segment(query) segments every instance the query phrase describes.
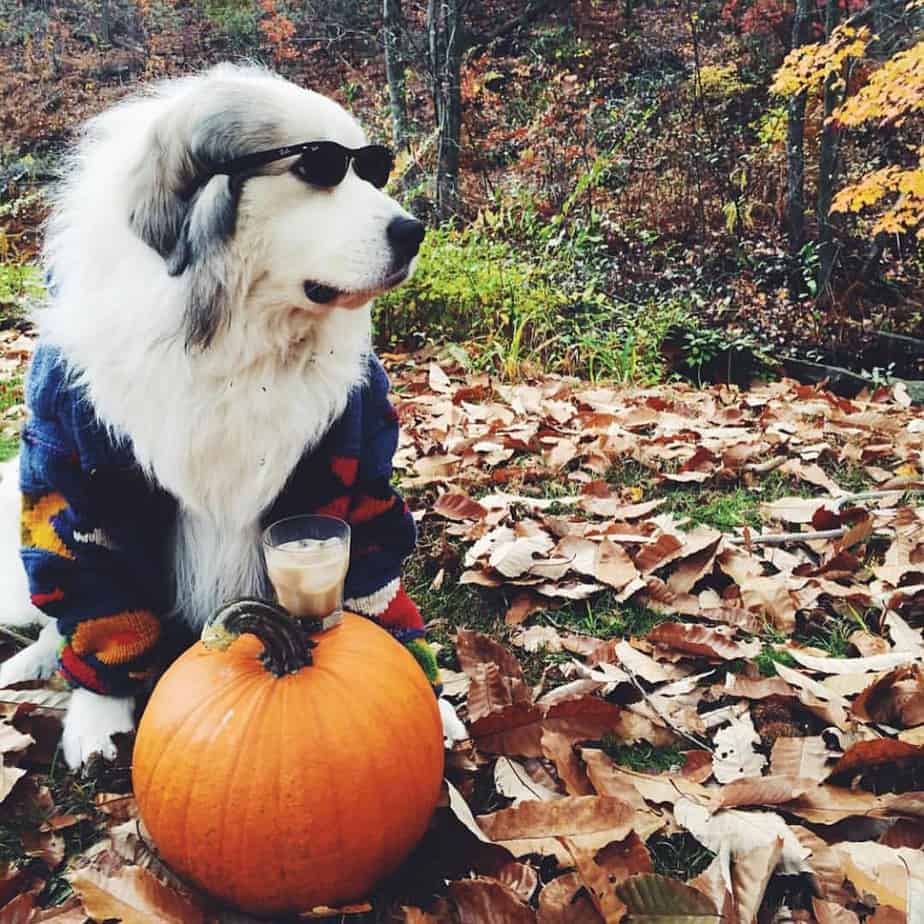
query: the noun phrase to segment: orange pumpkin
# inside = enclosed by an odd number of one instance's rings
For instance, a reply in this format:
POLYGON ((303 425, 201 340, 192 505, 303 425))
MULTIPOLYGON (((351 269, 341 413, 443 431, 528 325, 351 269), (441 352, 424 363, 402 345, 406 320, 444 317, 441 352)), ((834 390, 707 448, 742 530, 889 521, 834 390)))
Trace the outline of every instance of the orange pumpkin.
POLYGON ((304 911, 320 905, 334 906, 366 897, 375 884, 401 864, 425 831, 439 796, 443 771, 442 725, 432 688, 412 655, 380 627, 360 616, 345 613, 342 623, 307 642, 304 630, 280 610, 259 601, 241 601, 224 609, 211 643, 198 642, 170 667, 157 684, 140 723, 134 749, 133 784, 141 816, 162 858, 183 877, 219 899, 250 913, 267 915, 304 911))

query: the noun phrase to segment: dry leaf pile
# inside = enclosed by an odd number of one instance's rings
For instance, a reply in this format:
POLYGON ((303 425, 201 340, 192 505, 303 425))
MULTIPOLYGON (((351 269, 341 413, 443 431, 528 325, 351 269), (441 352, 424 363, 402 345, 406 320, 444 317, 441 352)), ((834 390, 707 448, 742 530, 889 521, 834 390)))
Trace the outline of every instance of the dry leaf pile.
MULTIPOLYGON (((444 638, 445 686, 471 736, 448 751, 445 795, 422 846, 370 905, 338 910, 339 917, 418 924, 679 924, 683 922, 916 922, 924 920, 924 507, 924 417, 898 390, 849 401, 786 381, 741 392, 726 387, 615 389, 556 379, 512 386, 406 361, 394 374, 403 437, 395 460, 423 531, 442 540, 444 557, 432 563, 432 593, 472 584, 483 604, 432 627, 444 638), (717 494, 746 493, 750 505, 740 522, 722 523, 695 502, 717 494), (608 614, 647 613, 644 631, 612 632, 619 619, 577 620, 582 607, 592 614, 604 599, 608 614), (484 631, 491 606, 501 614, 492 632, 484 631)), ((66 694, 49 690, 0 691, 0 800, 7 817, 36 819, 23 856, 0 868, 0 924, 119 919, 128 922, 246 920, 216 908, 175 880, 152 853, 128 793, 96 793, 82 813, 61 797, 60 769, 48 774, 66 694), (39 910, 64 875, 74 893, 58 908, 39 910), (68 831, 93 832, 89 850, 64 850, 68 831)))

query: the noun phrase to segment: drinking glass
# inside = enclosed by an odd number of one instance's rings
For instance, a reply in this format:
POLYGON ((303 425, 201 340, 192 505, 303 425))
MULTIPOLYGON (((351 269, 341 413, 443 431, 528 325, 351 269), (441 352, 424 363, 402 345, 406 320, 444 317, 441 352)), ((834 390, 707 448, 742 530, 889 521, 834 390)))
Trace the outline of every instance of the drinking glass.
POLYGON ((263 546, 269 579, 275 589, 279 603, 294 616, 319 621, 323 630, 340 622, 342 617, 343 587, 349 565, 350 543, 350 526, 337 517, 319 515, 300 515, 278 520, 263 532, 263 546))

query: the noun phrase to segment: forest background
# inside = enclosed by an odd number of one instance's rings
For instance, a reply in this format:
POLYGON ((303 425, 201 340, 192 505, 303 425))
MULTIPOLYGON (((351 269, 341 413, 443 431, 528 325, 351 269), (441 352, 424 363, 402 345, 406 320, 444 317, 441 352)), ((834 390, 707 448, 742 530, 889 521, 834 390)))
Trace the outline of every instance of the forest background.
MULTIPOLYGON (((0 0, 0 460, 15 454, 23 416, 22 377, 35 343, 27 313, 43 292, 38 258, 49 187, 80 122, 144 84, 227 60, 253 59, 340 101, 399 156, 389 191, 429 224, 417 274, 376 303, 375 331, 402 424, 395 477, 419 524, 418 548, 405 565, 404 584, 425 615, 450 697, 471 735, 446 754, 448 787, 426 838, 401 875, 362 904, 323 919, 396 924, 611 924, 659 903, 659 920, 896 924, 920 919, 924 832, 924 407, 924 135, 924 1, 815 0, 0 0)), ((85 777, 68 774, 57 754, 67 695, 53 686, 0 690, 0 924, 243 921, 177 881, 147 843, 130 788, 130 751, 85 777)), ((0 662, 32 636, 0 632, 0 662)))
POLYGON ((413 283, 378 302, 377 337, 383 351, 449 344, 456 360, 515 379, 538 369, 644 384, 675 377, 745 383, 756 375, 784 371, 805 381, 825 379, 849 396, 867 383, 920 379, 924 360, 921 231, 924 208, 921 113, 924 102, 924 7, 915 2, 838 0, 325 0, 0 0, 0 258, 0 314, 12 326, 41 288, 36 256, 47 185, 78 122, 145 82, 242 56, 264 62, 297 82, 333 96, 357 114, 374 139, 394 144, 400 156, 391 190, 432 226, 413 283))

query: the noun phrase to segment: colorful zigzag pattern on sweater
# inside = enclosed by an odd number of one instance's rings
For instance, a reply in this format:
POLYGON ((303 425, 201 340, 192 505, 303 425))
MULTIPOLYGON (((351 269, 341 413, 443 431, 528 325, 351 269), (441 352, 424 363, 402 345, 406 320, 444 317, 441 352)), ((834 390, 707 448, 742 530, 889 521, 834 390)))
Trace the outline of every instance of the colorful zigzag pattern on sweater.
MULTIPOLYGON (((61 653, 62 674, 73 684, 102 693, 129 695, 160 669, 163 626, 159 617, 173 606, 170 547, 178 508, 175 498, 146 479, 134 459, 129 444, 114 442, 95 416, 85 394, 73 385, 59 351, 42 344, 35 352, 26 388, 30 417, 23 432, 20 466, 22 497, 22 555, 34 604, 55 619, 65 640, 61 653)), ((300 513, 325 513, 343 518, 351 524, 351 560, 344 590, 348 607, 375 620, 409 648, 437 688, 438 670, 427 644, 421 614, 400 585, 400 564, 416 543, 415 525, 406 504, 391 486, 392 459, 398 440, 398 418, 387 398, 388 380, 377 359, 370 357, 367 383, 353 392, 344 413, 317 448, 303 456, 261 525, 300 513)))

